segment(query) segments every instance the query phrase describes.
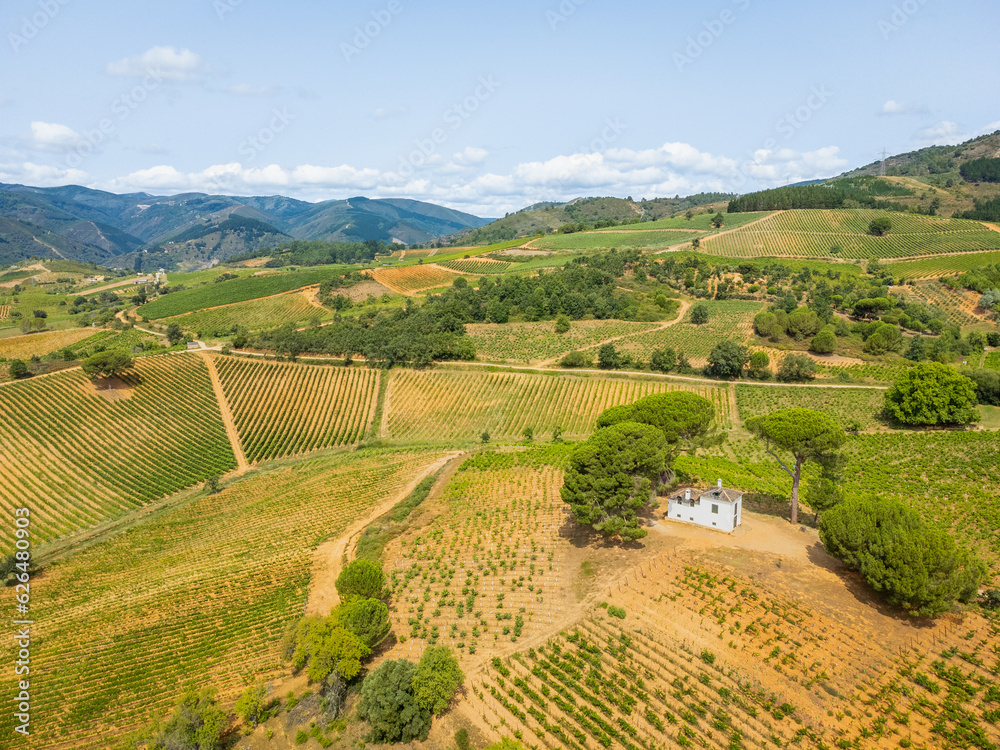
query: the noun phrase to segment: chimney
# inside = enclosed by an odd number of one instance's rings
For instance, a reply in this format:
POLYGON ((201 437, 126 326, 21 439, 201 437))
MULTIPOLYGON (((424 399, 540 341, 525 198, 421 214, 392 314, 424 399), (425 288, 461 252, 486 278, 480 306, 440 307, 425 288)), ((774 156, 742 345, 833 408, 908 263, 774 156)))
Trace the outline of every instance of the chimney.
POLYGON ((720 478, 719 477, 717 484, 718 489, 720 489, 720 491, 723 487, 723 480, 720 478))
POLYGON ((685 490, 685 500, 690 502, 691 498, 691 489, 689 488, 685 490))

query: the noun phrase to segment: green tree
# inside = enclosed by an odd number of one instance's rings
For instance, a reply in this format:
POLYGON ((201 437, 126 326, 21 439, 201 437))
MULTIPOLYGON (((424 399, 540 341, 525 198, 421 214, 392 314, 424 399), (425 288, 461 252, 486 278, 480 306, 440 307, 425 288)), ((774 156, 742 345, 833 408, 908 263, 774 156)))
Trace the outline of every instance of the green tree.
POLYGON ((768 379, 770 376, 769 364, 770 366, 770 359, 768 354, 761 349, 752 353, 749 363, 749 372, 752 377, 759 379, 768 379))
POLYGON ((977 408, 976 386, 974 382, 951 367, 937 362, 917 364, 902 374, 885 395, 885 410, 891 418, 902 424, 911 425, 964 425, 978 421, 979 415, 977 408))
POLYGON ((220 750, 224 746, 222 740, 228 725, 226 713, 218 706, 212 691, 206 690, 201 692, 188 692, 180 699, 172 714, 165 722, 156 724, 151 729, 141 733, 134 744, 153 750, 220 750))
POLYGON ((690 209, 689 208, 685 214, 685 216, 686 220, 690 221, 694 216, 694 212, 690 209))
POLYGON ((256 728, 265 708, 266 688, 263 684, 256 684, 247 688, 238 699, 235 705, 235 713, 244 723, 256 728))
POLYGON ((917 335, 912 338, 905 354, 906 359, 916 362, 920 362, 926 358, 926 342, 922 335, 917 335))
POLYGON ((613 343, 608 343, 601 346, 598 351, 598 366, 602 369, 620 369, 622 365, 622 360, 613 343))
POLYGON ((750 359, 750 353, 747 347, 732 340, 724 340, 715 345, 708 358, 708 365, 705 370, 706 376, 728 379, 739 378, 750 359))
POLYGON ((811 409, 798 408, 775 411, 768 415, 755 417, 746 420, 745 427, 755 436, 764 441, 766 452, 778 461, 779 465, 792 478, 791 523, 798 524, 799 487, 803 463, 809 461, 828 462, 833 460, 847 439, 843 429, 831 418, 825 414, 811 409), (784 451, 792 456, 791 466, 779 455, 778 451, 784 451))
POLYGON ((662 431, 651 426, 628 421, 594 431, 589 440, 573 449, 561 492, 562 499, 569 505, 577 522, 590 527, 606 536, 634 540, 644 537, 648 532, 639 525, 637 512, 649 503, 653 484, 664 467, 667 453, 667 445, 662 431))
POLYGON ((901 607, 914 616, 933 616, 950 610, 955 601, 971 601, 978 592, 979 585, 986 573, 986 566, 982 561, 957 546, 953 538, 946 531, 926 526, 918 513, 895 498, 866 497, 849 499, 824 514, 820 522, 820 539, 828 552, 843 561, 848 568, 858 570, 873 589, 884 594, 890 603, 901 607))
POLYGON ((439 716, 447 709, 464 678, 458 662, 450 648, 443 646, 429 646, 423 652, 412 679, 412 689, 415 700, 422 709, 439 716))
POLYGON ((370 560, 361 559, 350 562, 340 573, 335 584, 341 600, 346 602, 355 597, 366 599, 382 599, 385 585, 385 576, 380 565, 370 560))
POLYGON ((814 379, 817 371, 816 363, 812 359, 805 355, 790 354, 786 356, 778 370, 777 375, 777 379, 782 382, 804 382, 814 379))
POLYGON ((431 713, 418 704, 413 694, 412 683, 416 670, 416 665, 404 659, 386 661, 364 678, 361 689, 362 694, 357 709, 358 717, 369 724, 371 730, 365 737, 366 742, 381 743, 409 742, 426 739, 431 725, 431 713))
POLYGON ((134 366, 134 359, 128 354, 119 350, 105 350, 89 357, 80 364, 83 372, 92 378, 108 378, 119 377, 134 366))
POLYGON ((490 433, 485 430, 481 434, 480 439, 483 444, 488 444, 491 439, 490 433))
POLYGON ((566 333, 570 330, 571 326, 569 318, 566 315, 562 314, 557 317, 555 324, 555 334, 562 334, 566 333))
POLYGON ((206 492, 211 495, 217 494, 220 490, 220 475, 212 473, 206 478, 205 487, 206 492))
POLYGON ((704 303, 700 303, 693 306, 691 310, 691 320, 693 324, 698 325, 706 324, 709 320, 710 316, 710 310, 708 305, 704 303))
POLYGON ((15 359, 10 361, 8 368, 9 377, 14 380, 22 379, 28 377, 30 374, 29 370, 25 362, 19 359, 15 359))
POLYGON ((387 638, 391 630, 391 624, 387 605, 379 599, 354 597, 347 601, 342 603, 333 609, 331 615, 339 625, 345 627, 358 637, 370 648, 374 649, 387 638))
POLYGON ((836 350, 837 340, 834 331, 830 328, 824 328, 817 334, 813 338, 810 344, 810 350, 819 354, 831 354, 836 350))
POLYGON ((869 234, 876 236, 883 236, 892 230, 892 221, 887 217, 880 217, 871 221, 869 225, 869 234))
POLYGON ((185 335, 178 323, 170 323, 166 330, 166 336, 171 346, 176 346, 184 340, 185 335))
POLYGON ((589 366, 591 362, 583 352, 577 351, 566 353, 566 355, 560 360, 560 366, 568 368, 576 368, 589 366))
POLYGON ((711 225, 716 228, 721 228, 724 222, 724 218, 721 212, 717 212, 713 217, 711 221, 711 225))
POLYGON ((339 623, 336 617, 307 616, 301 619, 296 628, 294 636, 295 646, 292 657, 292 663, 295 670, 307 669, 308 678, 314 682, 323 682, 332 672, 338 672, 345 680, 351 680, 361 672, 361 661, 371 655, 371 650, 361 638, 339 623))
POLYGON ((531 443, 534 439, 534 431, 532 427, 529 426, 524 428, 522 432, 522 436, 524 437, 525 441, 531 443))
POLYGON ((672 347, 665 347, 661 349, 654 349, 651 354, 650 369, 656 372, 669 372, 677 367, 677 355, 676 350, 672 347))

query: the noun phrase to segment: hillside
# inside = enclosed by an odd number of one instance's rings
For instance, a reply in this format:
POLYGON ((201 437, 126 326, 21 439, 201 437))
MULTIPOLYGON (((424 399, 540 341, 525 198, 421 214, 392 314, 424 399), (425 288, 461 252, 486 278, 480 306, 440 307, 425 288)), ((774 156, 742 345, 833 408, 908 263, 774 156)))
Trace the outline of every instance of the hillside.
MULTIPOLYGON (((886 175, 922 178, 935 175, 957 174, 961 164, 974 159, 985 157, 995 158, 1000 156, 1000 130, 953 146, 933 146, 888 157, 885 163, 886 175)), ((866 176, 876 176, 880 174, 882 161, 876 161, 867 165, 842 174, 841 177, 866 176)))

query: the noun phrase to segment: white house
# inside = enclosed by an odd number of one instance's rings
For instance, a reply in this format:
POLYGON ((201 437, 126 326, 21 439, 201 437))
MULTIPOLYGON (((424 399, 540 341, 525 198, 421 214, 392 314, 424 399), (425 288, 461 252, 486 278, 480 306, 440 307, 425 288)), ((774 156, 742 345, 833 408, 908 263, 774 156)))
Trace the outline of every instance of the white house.
POLYGON ((691 523, 725 532, 732 532, 741 524, 743 491, 724 488, 720 478, 716 487, 704 490, 698 490, 687 488, 679 491, 669 497, 667 519, 691 523))

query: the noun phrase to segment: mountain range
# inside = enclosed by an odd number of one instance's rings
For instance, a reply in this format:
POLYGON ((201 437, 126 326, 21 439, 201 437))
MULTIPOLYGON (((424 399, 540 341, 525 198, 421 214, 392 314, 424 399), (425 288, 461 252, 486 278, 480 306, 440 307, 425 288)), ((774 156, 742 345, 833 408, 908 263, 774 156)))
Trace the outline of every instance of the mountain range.
POLYGON ((370 199, 362 197, 313 203, 280 196, 242 197, 191 193, 168 196, 135 193, 122 195, 76 186, 45 188, 0 183, 0 264, 8 264, 32 257, 56 257, 97 263, 110 267, 149 270, 158 266, 190 268, 204 267, 238 254, 296 239, 356 242, 374 240, 412 245, 430 242, 440 237, 489 224, 491 220, 428 203, 404 199, 370 199))

